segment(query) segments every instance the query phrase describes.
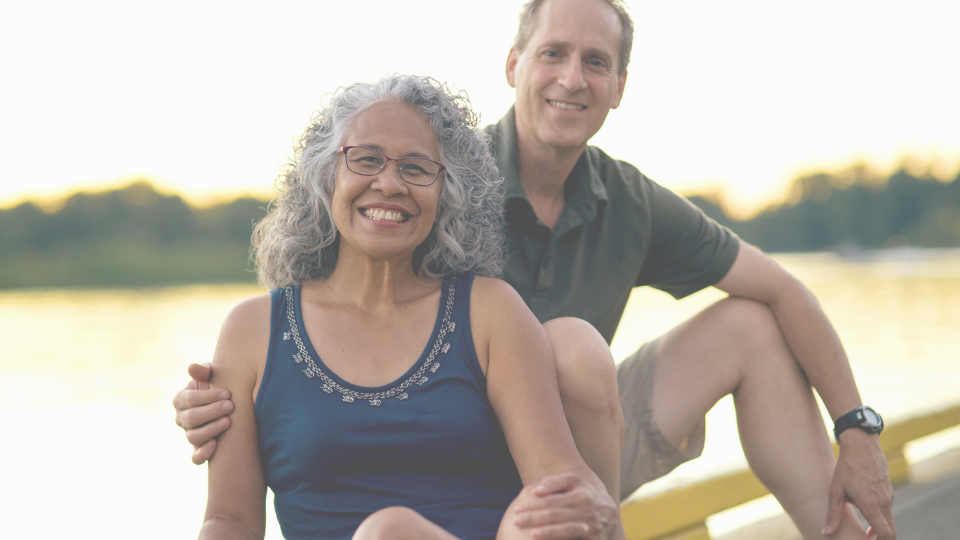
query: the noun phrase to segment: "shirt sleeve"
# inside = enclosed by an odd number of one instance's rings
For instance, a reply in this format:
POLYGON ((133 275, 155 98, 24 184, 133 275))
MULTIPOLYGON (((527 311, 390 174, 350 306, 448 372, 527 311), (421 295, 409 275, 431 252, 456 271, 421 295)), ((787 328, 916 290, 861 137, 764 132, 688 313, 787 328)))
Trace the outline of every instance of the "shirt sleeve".
POLYGON ((684 198, 650 180, 649 207, 651 219, 650 249, 637 278, 636 286, 648 285, 664 291, 679 299, 712 285, 721 280, 732 266, 739 250, 739 239, 736 234, 707 217, 701 210, 684 198))

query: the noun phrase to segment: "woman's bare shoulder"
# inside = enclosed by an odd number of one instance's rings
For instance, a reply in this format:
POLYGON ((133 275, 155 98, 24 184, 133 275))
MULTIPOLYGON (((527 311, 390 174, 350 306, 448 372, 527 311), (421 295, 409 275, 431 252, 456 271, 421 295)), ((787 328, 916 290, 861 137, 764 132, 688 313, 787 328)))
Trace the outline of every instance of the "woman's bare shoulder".
POLYGON ((471 323, 475 331, 480 331, 481 335, 491 336, 495 333, 506 331, 514 332, 527 331, 540 326, 536 318, 513 287, 503 280, 476 276, 471 296, 471 323))
POLYGON ((271 321, 271 296, 267 294, 247 299, 235 305, 227 315, 221 327, 214 359, 214 363, 229 367, 247 366, 255 369, 265 358, 269 344, 271 321))
POLYGON ((514 288, 505 281, 501 279, 479 276, 475 276, 472 290, 472 302, 479 301, 483 303, 490 303, 494 304, 505 301, 514 304, 517 302, 523 304, 522 300, 514 288))
POLYGON ((271 295, 265 294, 243 300, 233 307, 227 316, 224 325, 237 325, 243 328, 253 325, 259 325, 265 322, 269 324, 270 320, 271 306, 271 295))

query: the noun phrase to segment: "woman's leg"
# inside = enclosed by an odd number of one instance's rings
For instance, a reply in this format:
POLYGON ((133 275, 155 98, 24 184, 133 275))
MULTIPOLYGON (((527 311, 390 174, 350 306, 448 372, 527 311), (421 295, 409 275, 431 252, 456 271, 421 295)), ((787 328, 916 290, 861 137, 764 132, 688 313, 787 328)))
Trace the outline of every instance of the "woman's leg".
POLYGON ((404 507, 388 507, 373 513, 362 522, 353 536, 353 540, 457 540, 455 536, 428 520, 414 510, 404 507))

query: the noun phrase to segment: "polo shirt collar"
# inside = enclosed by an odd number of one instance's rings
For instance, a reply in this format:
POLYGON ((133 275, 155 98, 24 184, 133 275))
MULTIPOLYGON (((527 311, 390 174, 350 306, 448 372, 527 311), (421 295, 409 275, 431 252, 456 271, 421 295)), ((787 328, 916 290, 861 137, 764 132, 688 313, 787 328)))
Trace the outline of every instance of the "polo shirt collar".
MULTIPOLYGON (((589 146, 581 155, 570 176, 567 180, 567 202, 586 222, 595 219, 599 209, 606 205, 608 201, 607 192, 589 146)), ((500 173, 504 178, 503 186, 505 198, 509 201, 515 199, 521 199, 530 204, 520 182, 519 169, 518 142, 516 124, 515 110, 512 105, 505 116, 496 124, 493 135, 494 141, 494 149, 500 173)))
POLYGON ((504 177, 503 187, 506 200, 517 199, 528 200, 520 182, 519 173, 518 138, 517 138, 514 107, 512 105, 506 115, 496 124, 493 135, 494 143, 494 151, 500 174, 504 177))

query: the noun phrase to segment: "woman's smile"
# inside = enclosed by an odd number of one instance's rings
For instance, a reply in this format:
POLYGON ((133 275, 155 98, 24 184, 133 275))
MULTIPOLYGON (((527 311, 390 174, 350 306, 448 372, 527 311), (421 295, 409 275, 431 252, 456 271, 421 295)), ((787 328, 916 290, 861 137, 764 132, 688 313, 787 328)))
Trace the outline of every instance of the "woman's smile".
POLYGON ((360 211, 363 216, 373 221, 380 222, 391 222, 400 224, 409 221, 412 216, 402 209, 391 206, 373 205, 361 208, 360 211))

